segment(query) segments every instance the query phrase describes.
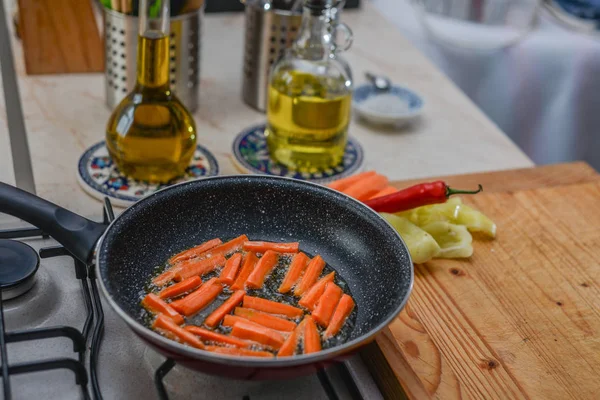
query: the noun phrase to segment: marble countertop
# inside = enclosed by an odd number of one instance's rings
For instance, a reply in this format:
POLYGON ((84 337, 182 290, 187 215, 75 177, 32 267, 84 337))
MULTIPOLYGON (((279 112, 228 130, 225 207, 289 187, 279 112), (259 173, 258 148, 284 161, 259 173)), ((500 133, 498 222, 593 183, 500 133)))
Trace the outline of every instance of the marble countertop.
MULTIPOLYGON (((357 84, 364 82, 364 71, 388 75, 394 82, 410 87, 424 97, 426 104, 425 112, 420 121, 400 131, 381 130, 353 121, 350 132, 365 148, 365 168, 378 170, 394 180, 532 166, 532 162, 448 79, 402 37, 398 31, 378 13, 372 4, 367 1, 360 10, 346 11, 342 18, 355 32, 355 43, 346 56, 352 67, 357 84)), ((37 192, 41 196, 85 215, 99 214, 100 202, 88 196, 77 183, 76 170, 79 157, 89 146, 104 139, 105 125, 110 113, 104 102, 104 76, 100 74, 86 74, 31 76, 25 74, 21 43, 13 36, 13 47, 37 192)), ((244 128, 264 121, 265 116, 244 104, 241 95, 244 18, 242 14, 208 15, 205 20, 201 66, 200 106, 195 116, 199 134, 197 139, 217 156, 222 175, 239 173, 231 161, 231 145, 234 138, 244 128)), ((0 181, 15 183, 3 101, 0 97, 0 181)))

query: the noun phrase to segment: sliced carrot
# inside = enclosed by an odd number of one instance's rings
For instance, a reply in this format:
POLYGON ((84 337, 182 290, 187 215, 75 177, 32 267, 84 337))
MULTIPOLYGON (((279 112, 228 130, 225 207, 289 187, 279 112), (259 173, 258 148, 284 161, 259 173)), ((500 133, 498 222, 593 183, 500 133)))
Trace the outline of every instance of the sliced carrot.
POLYGON ((368 171, 366 172, 360 173, 349 177, 337 180, 327 185, 329 188, 340 191, 344 191, 348 187, 357 182, 368 177, 376 175, 376 171, 368 171))
POLYGON ((275 349, 279 349, 285 341, 285 337, 281 333, 269 328, 259 325, 251 323, 245 320, 240 321, 236 321, 233 326, 231 333, 231 335, 241 339, 245 339, 260 343, 275 349))
POLYGON ((395 193, 399 190, 398 189, 392 186, 387 186, 387 187, 376 193, 369 198, 369 200, 372 199, 385 196, 391 194, 395 193))
POLYGON ((294 256, 287 272, 278 290, 281 293, 286 293, 290 291, 294 285, 299 280, 300 276, 306 267, 309 261, 309 257, 305 253, 300 252, 294 256))
POLYGON ((350 295, 344 294, 340 300, 331 319, 327 328, 324 333, 324 339, 334 336, 339 332, 354 308, 355 304, 350 295))
POLYGON ((195 291, 181 299, 175 301, 169 304, 177 311, 186 316, 190 316, 197 313, 211 303, 222 291, 223 287, 217 280, 217 278, 212 278, 195 291))
MULTIPOLYGON (((225 315, 222 322, 222 326, 227 327, 233 327, 236 322, 241 321, 248 321, 247 319, 237 316, 228 314, 226 315, 225 315)), ((257 325, 259 325, 259 324, 249 321, 257 325)))
POLYGON ((250 241, 243 244, 243 249, 247 251, 251 251, 259 253, 264 253, 269 250, 274 251, 280 253, 297 253, 299 250, 299 242, 285 243, 279 243, 259 241, 250 241))
POLYGON ((303 332, 304 328, 305 320, 303 320, 294 330, 288 337, 284 343, 279 350, 277 354, 279 357, 286 356, 290 356, 295 355, 299 339, 302 337, 303 332))
POLYGON ((216 342, 231 345, 242 348, 247 348, 253 345, 253 343, 240 339, 231 336, 225 335, 209 330, 197 326, 189 325, 183 329, 199 337, 205 341, 216 342))
POLYGON ((312 311, 319 299, 323 294, 325 290, 325 286, 330 282, 333 282, 335 275, 335 271, 330 273, 322 278, 305 293, 299 301, 299 305, 308 309, 312 311))
POLYGON ((153 279, 152 282, 155 285, 160 287, 165 285, 173 280, 175 276, 176 271, 179 269, 175 267, 171 267, 153 279))
POLYGON ((300 296, 310 289, 316 282, 324 267, 325 267, 325 261, 318 255, 310 261, 302 278, 295 288, 293 293, 297 296, 300 296))
POLYGON ((272 329, 280 331, 289 332, 293 331, 297 325, 294 322, 281 318, 265 313, 255 310, 240 307, 236 307, 234 311, 234 315, 239 316, 246 319, 272 329))
POLYGON ((360 201, 364 201, 370 198, 371 196, 385 188, 389 182, 388 178, 382 175, 376 174, 377 175, 370 176, 353 184, 344 190, 343 189, 343 193, 360 201))
POLYGON ((222 354, 239 356, 258 357, 271 358, 275 356, 271 353, 266 351, 259 351, 239 348, 231 347, 210 346, 206 346, 205 350, 213 352, 222 354))
POLYGON ((201 276, 225 264, 227 259, 221 254, 216 254, 204 259, 192 259, 181 263, 179 271, 175 273, 175 280, 180 281, 188 278, 192 276, 201 276))
POLYGON ((190 345, 194 347, 202 349, 205 347, 201 341, 194 335, 174 323, 172 319, 167 316, 163 314, 159 314, 151 327, 163 333, 167 336, 171 338, 190 345))
POLYGON ((242 249, 243 244, 248 241, 248 237, 246 235, 242 235, 237 237, 212 249, 206 253, 213 255, 220 254, 225 256, 234 252, 242 249))
POLYGON ((325 290, 311 315, 318 324, 326 328, 328 326, 332 316, 343 294, 342 289, 334 283, 330 281, 326 286, 325 290))
POLYGON ((236 253, 229 258, 220 274, 219 281, 226 285, 231 285, 234 281, 242 261, 242 253, 236 253))
POLYGON ((193 276, 178 283, 168 287, 159 292, 159 297, 162 299, 167 299, 179 296, 185 293, 189 292, 194 289, 201 285, 202 281, 199 276, 193 276))
POLYGON ((158 296, 152 293, 148 293, 144 298, 141 303, 144 308, 151 312, 155 314, 163 314, 167 317, 172 319, 175 323, 179 325, 184 322, 184 318, 169 304, 165 302, 158 296))
POLYGON ((246 287, 251 288, 257 289, 262 287, 264 283, 265 277, 269 274, 279 261, 279 255, 275 252, 271 250, 267 250, 264 254, 259 260, 248 278, 246 282, 246 287))
POLYGON ((204 324, 212 328, 218 325, 225 315, 230 313, 243 299, 245 293, 242 289, 234 293, 220 306, 215 310, 205 319, 204 324))
POLYGON ((233 290, 240 290, 245 288, 246 281, 254 269, 258 260, 257 256, 253 252, 249 252, 246 256, 242 267, 234 283, 230 288, 233 290))
POLYGON ((303 311, 296 307, 289 305, 276 302, 256 297, 245 295, 243 302, 243 307, 265 312, 267 313, 274 314, 283 315, 291 318, 295 318, 299 317, 303 315, 303 311))
POLYGON ((189 249, 175 255, 169 259, 169 263, 172 264, 182 261, 197 257, 209 250, 223 243, 222 242, 221 239, 215 238, 189 249))
POLYGON ((320 351, 321 349, 321 343, 319 333, 317 329, 316 325, 314 321, 310 316, 305 316, 304 329, 303 341, 304 347, 304 354, 308 354, 320 351))

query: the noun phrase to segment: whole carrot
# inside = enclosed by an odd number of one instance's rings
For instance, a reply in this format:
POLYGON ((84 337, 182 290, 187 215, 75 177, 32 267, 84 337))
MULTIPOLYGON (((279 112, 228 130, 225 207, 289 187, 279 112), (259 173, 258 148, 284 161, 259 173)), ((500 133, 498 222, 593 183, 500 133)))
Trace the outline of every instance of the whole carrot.
POLYGON ((233 326, 231 333, 231 335, 242 339, 251 340, 257 342, 274 349, 279 349, 285 341, 285 337, 280 333, 272 329, 259 325, 250 323, 250 322, 244 320, 242 321, 236 321, 233 326))
POLYGON ((343 191, 343 193, 360 201, 364 201, 370 198, 374 194, 380 191, 386 187, 389 182, 388 178, 382 175, 377 174, 366 178, 355 183, 343 191))
POLYGON ((152 293, 148 293, 144 298, 141 303, 144 308, 151 312, 155 314, 163 314, 167 317, 173 320, 177 325, 183 324, 184 318, 169 304, 165 302, 156 295, 152 293))
POLYGON ((204 347, 203 343, 194 335, 175 324, 172 319, 168 317, 163 314, 159 314, 154 322, 152 328, 159 331, 171 338, 187 344, 200 349, 203 349, 204 347))
POLYGON ((264 253, 269 250, 274 251, 280 253, 297 253, 299 250, 299 242, 285 243, 279 243, 259 241, 250 241, 243 244, 243 249, 247 251, 252 251, 258 253, 264 253))
POLYGON ((295 288, 293 293, 297 296, 300 296, 312 287, 316 282, 324 267, 325 267, 325 261, 318 255, 310 261, 302 278, 295 288))
POLYGON ((245 294, 244 290, 239 290, 234 293, 220 306, 215 310, 205 319, 204 324, 212 328, 218 325, 227 313, 228 314, 242 301, 245 294))
POLYGON ((184 329, 189 332, 199 337, 205 341, 221 343, 238 347, 243 348, 247 348, 252 346, 254 343, 246 341, 230 336, 221 334, 210 330, 204 329, 198 326, 188 325, 184 329))
POLYGON ((299 301, 299 305, 312 311, 314 307, 325 291, 325 287, 329 282, 333 282, 335 276, 335 272, 331 272, 331 273, 322 278, 305 293, 299 301))
POLYGON ((336 335, 341 329, 344 324, 351 313, 355 305, 353 300, 348 294, 344 294, 340 300, 330 321, 328 326, 323 335, 324 339, 327 339, 331 337, 336 335))
POLYGON ((340 191, 343 191, 355 183, 366 178, 376 175, 376 171, 369 171, 361 173, 349 177, 337 180, 327 185, 329 188, 340 191))
POLYGON ((287 272, 278 290, 281 293, 285 293, 289 292, 299 279, 302 273, 305 269, 309 261, 309 257, 305 253, 300 252, 294 256, 287 272))
POLYGON ((169 259, 169 263, 172 264, 182 261, 201 256, 205 252, 223 243, 219 238, 215 238, 189 249, 177 254, 169 259))
POLYGON ((275 356, 271 353, 266 351, 259 351, 239 348, 231 347, 210 346, 206 346, 205 350, 213 352, 222 354, 238 356, 256 357, 271 358, 275 356))
POLYGON ((320 351, 321 349, 321 343, 318 330, 314 321, 310 316, 306 316, 304 324, 304 331, 303 340, 304 354, 308 354, 320 351))
POLYGON ((201 286, 200 288, 183 298, 170 303, 171 307, 187 317, 195 314, 211 303, 221 293, 223 286, 217 282, 217 278, 212 278, 201 286))
POLYGON ((326 328, 328 326, 335 309, 343 294, 342 289, 334 283, 330 281, 326 286, 325 290, 322 296, 319 300, 312 314, 313 319, 322 326, 326 328))
POLYGON ((265 278, 272 270, 277 264, 279 259, 279 255, 275 252, 271 250, 267 250, 264 254, 259 260, 255 267, 248 278, 246 282, 246 287, 251 288, 257 289, 262 287, 264 283, 265 278))
POLYGON ((246 256, 242 267, 234 283, 230 288, 233 290, 240 290, 245 288, 246 281, 254 269, 258 260, 257 256, 253 252, 249 252, 246 256))
POLYGON ((159 292, 159 297, 162 299, 167 299, 179 296, 193 290, 194 289, 201 285, 202 281, 199 276, 193 276, 178 283, 168 287, 159 292))
POLYGON ((220 274, 219 281, 226 285, 231 285, 234 281, 242 261, 242 254, 236 253, 229 258, 220 274))
POLYGON ((225 265, 226 261, 225 257, 221 254, 217 254, 210 257, 203 259, 193 259, 183 262, 179 267, 179 271, 175 273, 175 280, 180 281, 188 278, 192 276, 201 276, 215 269, 219 266, 225 265))
POLYGON ((236 307, 234 311, 234 315, 244 318, 248 320, 269 328, 280 331, 290 332, 294 330, 296 326, 294 322, 265 313, 258 311, 250 309, 240 307, 236 307))
POLYGON ((294 330, 288 337, 284 343, 279 350, 277 354, 279 357, 286 356, 290 356, 295 355, 299 340, 302 336, 304 328, 305 320, 303 320, 294 330))
POLYGON ((293 306, 272 301, 256 297, 245 295, 243 302, 243 307, 261 311, 272 314, 276 314, 286 316, 291 318, 295 318, 299 317, 303 315, 303 311, 300 309, 293 306))

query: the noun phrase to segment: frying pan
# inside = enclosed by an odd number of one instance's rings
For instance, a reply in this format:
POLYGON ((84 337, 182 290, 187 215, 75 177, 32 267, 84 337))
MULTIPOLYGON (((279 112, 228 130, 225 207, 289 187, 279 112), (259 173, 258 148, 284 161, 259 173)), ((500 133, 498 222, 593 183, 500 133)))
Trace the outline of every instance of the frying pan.
POLYGON ((407 248, 396 231, 376 213, 359 202, 331 189, 299 180, 263 176, 243 175, 209 178, 175 185, 152 194, 128 208, 107 227, 89 220, 17 188, 0 183, 0 211, 20 218, 42 229, 64 246, 77 258, 87 263, 94 259, 101 288, 110 305, 137 335, 158 351, 187 367, 209 373, 244 379, 263 379, 286 378, 314 372, 318 368, 343 359, 371 340, 399 314, 407 300, 413 284, 413 265, 407 248), (271 359, 236 357, 203 351, 170 340, 149 329, 142 323, 139 303, 146 284, 157 266, 174 254, 212 238, 228 239, 246 233, 251 240, 284 241, 300 241, 301 250, 313 255, 320 254, 348 284, 357 308, 356 323, 348 341, 341 345, 313 354, 271 359))

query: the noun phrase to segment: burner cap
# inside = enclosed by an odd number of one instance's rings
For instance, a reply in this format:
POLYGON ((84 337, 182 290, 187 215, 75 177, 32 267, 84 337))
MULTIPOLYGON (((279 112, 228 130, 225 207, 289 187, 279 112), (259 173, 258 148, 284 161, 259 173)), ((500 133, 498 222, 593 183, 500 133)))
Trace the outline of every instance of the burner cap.
POLYGON ((0 288, 2 296, 2 300, 7 300, 18 296, 26 292, 33 286, 34 280, 34 276, 39 266, 39 257, 36 251, 28 245, 22 242, 11 240, 0 240, 0 288))

